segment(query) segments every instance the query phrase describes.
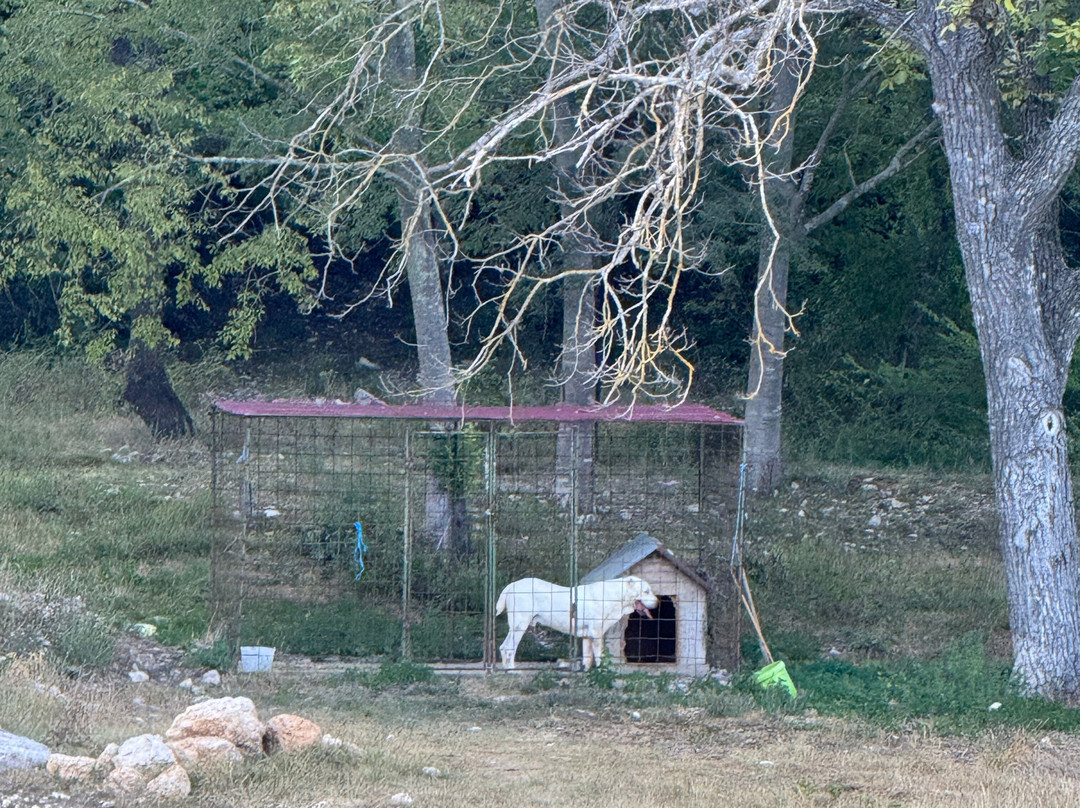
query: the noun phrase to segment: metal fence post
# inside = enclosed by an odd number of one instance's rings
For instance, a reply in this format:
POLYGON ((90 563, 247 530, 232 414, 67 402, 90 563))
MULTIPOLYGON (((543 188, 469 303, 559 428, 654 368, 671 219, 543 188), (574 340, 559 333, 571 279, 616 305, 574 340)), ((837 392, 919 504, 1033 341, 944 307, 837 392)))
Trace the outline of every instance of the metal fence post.
POLYGON ((411 485, 414 464, 412 440, 412 430, 407 428, 405 432, 405 458, 406 472, 404 482, 404 504, 402 550, 401 614, 402 624, 401 647, 401 658, 406 661, 411 659, 411 634, 410 617, 412 550, 411 485))

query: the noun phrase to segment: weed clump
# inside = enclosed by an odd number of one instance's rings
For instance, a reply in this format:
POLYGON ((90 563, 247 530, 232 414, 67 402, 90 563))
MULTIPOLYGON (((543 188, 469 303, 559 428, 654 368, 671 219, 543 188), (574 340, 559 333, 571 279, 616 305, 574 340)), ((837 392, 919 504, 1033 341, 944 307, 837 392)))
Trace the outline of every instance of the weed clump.
POLYGON ((385 661, 375 670, 349 670, 342 676, 345 683, 358 685, 375 690, 397 687, 432 684, 435 679, 435 672, 431 667, 407 661, 385 661))
POLYGON ((613 688, 616 680, 619 678, 609 653, 605 650, 599 663, 590 668, 586 673, 586 681, 592 687, 603 690, 609 690, 613 688))
POLYGON ((102 618, 86 609, 80 596, 53 598, 38 592, 27 595, 4 595, 0 603, 0 657, 26 658, 40 656, 69 673, 78 674, 107 666, 112 660, 116 643, 115 631, 102 618))
POLYGON ((223 639, 217 639, 210 645, 195 645, 184 657, 184 664, 194 667, 208 668, 221 671, 230 670, 236 662, 236 654, 233 644, 223 639))

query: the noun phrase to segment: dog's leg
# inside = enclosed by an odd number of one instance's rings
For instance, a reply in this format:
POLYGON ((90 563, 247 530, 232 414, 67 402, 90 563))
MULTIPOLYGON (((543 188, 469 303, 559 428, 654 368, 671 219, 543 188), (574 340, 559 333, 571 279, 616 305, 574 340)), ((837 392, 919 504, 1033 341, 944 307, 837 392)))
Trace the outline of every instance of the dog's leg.
POLYGON ((509 623, 509 629, 508 634, 500 646, 500 656, 502 663, 502 667, 507 670, 515 669, 515 664, 516 650, 519 643, 528 627, 527 623, 524 627, 517 627, 512 619, 509 623))
POLYGON ((583 671, 588 671, 591 666, 591 651, 590 642, 587 638, 582 641, 581 649, 582 657, 581 662, 583 671))

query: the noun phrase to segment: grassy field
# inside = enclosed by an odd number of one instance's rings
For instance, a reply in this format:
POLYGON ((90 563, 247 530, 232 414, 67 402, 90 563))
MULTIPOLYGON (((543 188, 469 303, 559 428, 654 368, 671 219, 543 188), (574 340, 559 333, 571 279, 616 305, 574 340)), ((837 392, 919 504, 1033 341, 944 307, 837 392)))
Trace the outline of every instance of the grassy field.
MULTIPOLYGON (((223 693, 250 695, 265 717, 279 711, 305 714, 362 751, 324 749, 297 757, 264 760, 197 781, 194 803, 203 806, 378 806, 405 790, 421 805, 686 805, 991 806, 1080 804, 1080 712, 1022 698, 1009 678, 1006 604, 987 478, 937 476, 805 464, 775 497, 753 504, 745 553, 762 617, 775 653, 787 660, 802 694, 793 703, 753 688, 755 642, 746 641, 747 665, 730 688, 649 676, 494 676, 483 679, 432 677, 428 671, 390 664, 374 671, 321 673, 288 664, 267 678, 226 677, 223 693)), ((0 355, 0 593, 15 600, 0 600, 0 728, 41 739, 59 751, 96 754, 106 743, 149 731, 162 732, 191 694, 153 683, 133 685, 108 663, 118 639, 132 622, 153 622, 162 643, 186 648, 191 665, 220 663, 209 628, 209 456, 198 440, 156 445, 139 422, 117 408, 117 383, 103 371, 34 354, 0 355), (12 603, 33 593, 56 608, 28 620, 12 603), (77 596, 80 608, 59 608, 77 596)), ((204 419, 205 391, 240 383, 218 368, 186 368, 177 381, 198 420, 204 419)), ((56 787, 36 773, 0 784, 0 793, 48 794, 56 787)), ((97 795, 74 793, 67 804, 101 807, 97 795)))

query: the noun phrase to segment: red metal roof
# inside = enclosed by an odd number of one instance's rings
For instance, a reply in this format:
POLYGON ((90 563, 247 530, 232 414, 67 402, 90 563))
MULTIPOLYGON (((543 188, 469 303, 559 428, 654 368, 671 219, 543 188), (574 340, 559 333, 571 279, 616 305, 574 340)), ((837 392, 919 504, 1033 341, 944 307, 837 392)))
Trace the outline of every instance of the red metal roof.
POLYGON ((524 421, 572 422, 607 421, 683 423, 742 425, 743 421, 727 413, 699 404, 684 403, 676 406, 648 405, 622 405, 583 407, 565 405, 512 407, 506 406, 453 406, 420 404, 392 405, 374 403, 362 404, 333 400, 308 400, 248 401, 220 400, 215 402, 216 408, 231 414, 249 417, 318 417, 383 418, 461 421, 502 421, 514 423, 524 421))

